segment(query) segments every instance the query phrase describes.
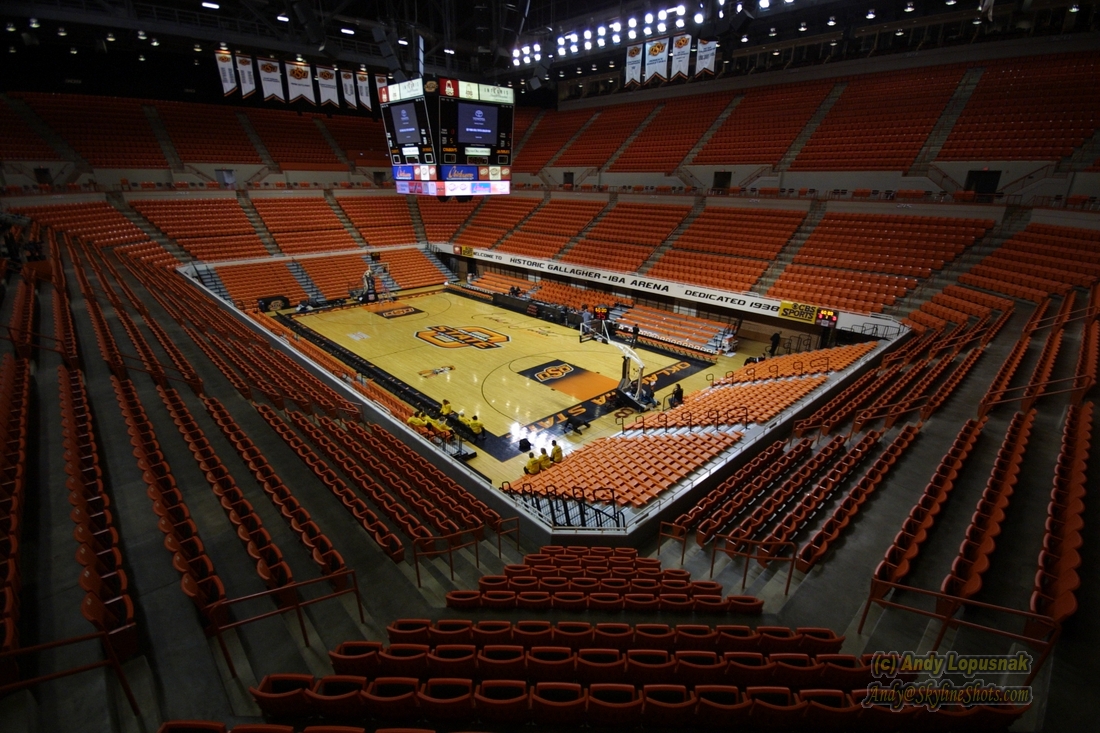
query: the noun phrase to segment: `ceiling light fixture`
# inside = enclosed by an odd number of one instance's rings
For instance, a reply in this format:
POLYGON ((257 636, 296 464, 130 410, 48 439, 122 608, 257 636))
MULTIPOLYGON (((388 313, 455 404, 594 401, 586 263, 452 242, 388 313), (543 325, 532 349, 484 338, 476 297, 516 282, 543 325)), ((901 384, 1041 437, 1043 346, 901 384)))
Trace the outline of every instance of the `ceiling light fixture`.
POLYGON ((648 26, 647 26, 643 28, 643 33, 647 36, 652 34, 652 29, 648 26))
POLYGON ((946 5, 949 6, 953 6, 956 4, 957 0, 946 0, 946 5))
POLYGON ((628 32, 628 37, 631 41, 632 40, 636 39, 637 35, 636 31, 632 29, 631 28, 628 32))
POLYGON ((657 31, 660 33, 664 33, 667 29, 667 27, 665 23, 662 22, 657 24, 657 31))
POLYGON ((807 23, 803 22, 802 22, 799 27, 799 32, 804 32, 808 30, 808 28, 807 23))
POLYGON ((635 28, 637 25, 637 19, 632 17, 628 20, 628 24, 629 28, 635 28))
POLYGON ((109 32, 106 37, 106 41, 110 42, 114 42, 116 40, 114 34, 109 32))
POLYGON ((517 67, 520 66, 521 62, 519 58, 513 58, 513 65, 517 67))
POLYGON ((1076 13, 1080 11, 1080 8, 1078 4, 1074 4, 1070 6, 1069 11, 1071 13, 1076 13))
POLYGON ((155 47, 159 46, 160 45, 158 40, 154 38, 154 39, 151 40, 151 45, 155 47))
POLYGON ((618 33, 614 33, 611 37, 613 43, 618 45, 621 41, 621 37, 618 33))
POLYGON ((195 52, 200 52, 203 50, 202 49, 201 45, 196 43, 193 48, 195 52))
POLYGON ((590 50, 592 49, 592 45, 591 41, 585 41, 584 43, 584 47, 586 51, 590 50))
POLYGON ((29 18, 29 24, 30 28, 35 29, 39 28, 40 24, 36 18, 29 18))
POLYGON ((344 27, 340 29, 342 34, 348 35, 352 36, 355 35, 355 31, 353 29, 344 27))
POLYGON ((748 35, 743 35, 741 39, 742 44, 743 43, 747 43, 749 40, 749 39, 748 35))
POLYGON ((9 22, 8 24, 7 22, 6 28, 8 32, 15 32, 17 29, 14 23, 9 22))
POLYGON ((71 47, 70 50, 70 54, 75 55, 79 52, 78 51, 76 47, 71 47))
POLYGON ((407 46, 409 45, 409 41, 407 39, 403 38, 399 38, 398 40, 398 44, 402 46, 407 46))
POLYGON ((693 20, 697 24, 701 24, 704 20, 704 14, 701 12, 697 12, 694 16, 693 20))
POLYGON ((216 10, 220 9, 220 4, 213 2, 205 1, 201 2, 201 6, 207 9, 216 10))
POLYGON ((68 34, 64 27, 59 27, 57 31, 57 35, 60 37, 64 37, 68 34))
POLYGON ((146 60, 144 55, 143 54, 139 54, 138 59, 140 62, 144 62, 146 60))
POLYGON ((143 30, 139 30, 137 34, 137 37, 141 40, 146 40, 146 35, 144 31, 143 30))
POLYGON ((304 60, 301 54, 297 54, 296 57, 296 61, 302 63, 300 62, 304 62, 304 60))
POLYGON ((905 31, 900 28, 896 30, 895 35, 900 37, 904 35, 905 31))
POLYGON ((15 46, 9 46, 9 50, 8 48, 9 53, 13 53, 11 54, 17 53, 17 50, 15 46))
POLYGON ((768 9, 770 6, 770 0, 760 0, 758 5, 759 9, 764 10, 768 9))
POLYGON ((645 23, 649 24, 653 22, 654 21, 654 17, 652 13, 646 13, 644 17, 645 23))
POLYGON ((777 30, 775 27, 771 27, 768 32, 769 37, 775 37, 777 34, 777 30))
POLYGON ((445 54, 451 55, 455 55, 455 50, 451 48, 444 48, 443 50, 445 54))
POLYGON ((835 18, 835 16, 830 16, 827 22, 827 26, 831 27, 835 26, 837 22, 835 18))
POLYGON ((874 8, 872 8, 867 10, 866 17, 868 20, 873 19, 876 17, 874 8))
POLYGON ((915 8, 914 3, 912 2, 908 2, 907 1, 905 9, 904 7, 904 12, 909 13, 914 12, 915 8))
POLYGON ((276 16, 276 20, 280 22, 285 22, 283 23, 289 22, 290 18, 286 15, 281 13, 280 14, 276 16))

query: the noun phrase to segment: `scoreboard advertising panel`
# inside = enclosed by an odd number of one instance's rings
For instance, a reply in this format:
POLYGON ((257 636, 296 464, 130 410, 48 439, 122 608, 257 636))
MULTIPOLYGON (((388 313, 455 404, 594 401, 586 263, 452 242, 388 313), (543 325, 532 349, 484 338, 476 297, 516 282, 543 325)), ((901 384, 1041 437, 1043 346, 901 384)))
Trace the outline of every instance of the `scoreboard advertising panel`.
POLYGON ((399 193, 444 196, 471 196, 510 194, 514 112, 514 89, 485 85, 448 78, 424 78, 383 87, 379 94, 396 187, 399 193))

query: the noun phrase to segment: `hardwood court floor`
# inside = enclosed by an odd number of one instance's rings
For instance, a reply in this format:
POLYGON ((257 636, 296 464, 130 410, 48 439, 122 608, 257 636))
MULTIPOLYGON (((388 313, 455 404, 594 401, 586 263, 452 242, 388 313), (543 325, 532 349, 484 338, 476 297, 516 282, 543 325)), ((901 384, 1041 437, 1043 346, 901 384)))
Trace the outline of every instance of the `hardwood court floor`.
MULTIPOLYGON (((499 436, 557 414, 616 387, 621 374, 622 354, 616 347, 594 341, 580 343, 578 331, 443 291, 439 291, 389 303, 308 314, 298 317, 299 322, 352 351, 436 401, 447 399, 467 416, 478 415, 490 434, 499 436)), ((618 418, 632 419, 632 410, 619 410, 598 419, 581 435, 553 435, 568 453, 593 439, 619 431, 618 418)), ((481 449, 470 465, 497 483, 522 475, 525 454, 500 461, 481 449)), ((745 343, 740 354, 680 380, 686 393, 705 387, 708 372, 719 376, 743 363, 744 354, 757 354, 761 346, 745 343)), ((641 348, 637 350, 650 374, 682 362, 679 358, 641 348)), ((672 390, 673 380, 656 392, 659 401, 672 390)))

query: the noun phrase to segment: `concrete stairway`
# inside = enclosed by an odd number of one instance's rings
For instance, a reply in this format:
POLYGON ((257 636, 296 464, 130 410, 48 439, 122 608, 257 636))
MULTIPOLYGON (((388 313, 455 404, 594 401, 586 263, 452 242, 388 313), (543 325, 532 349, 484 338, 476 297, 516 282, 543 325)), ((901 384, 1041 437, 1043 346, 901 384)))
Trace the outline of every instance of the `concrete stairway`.
POLYGON ((778 279, 787 265, 791 264, 799 251, 823 217, 826 211, 826 205, 824 201, 815 199, 802 223, 753 287, 754 292, 764 294, 778 279))
POLYGON ((325 189, 324 194, 324 198, 338 219, 342 224, 353 240, 361 247, 368 247, 367 243, 358 230, 349 219, 331 190, 325 189))
POLYGON ((956 89, 906 175, 927 175, 929 167, 938 154, 974 91, 984 71, 984 67, 974 67, 965 72, 956 89))
POLYGON ((739 95, 734 97, 724 110, 720 113, 705 133, 700 137, 698 141, 691 149, 680 164, 680 166, 690 165, 699 152, 703 149, 713 136, 721 127, 740 102, 744 99, 744 95, 739 95))
POLYGON ((847 86, 847 82, 839 82, 833 88, 793 142, 778 164, 777 170, 782 171, 788 170, 790 166, 839 98, 847 86))
POLYGON ((541 202, 535 207, 513 227, 509 230, 495 243, 489 249, 495 248, 503 241, 516 232, 521 230, 524 224, 536 214, 536 213, 551 201, 551 196, 550 191, 546 191, 541 202))
POLYGON ((666 252, 671 249, 674 243, 691 224, 702 214, 706 207, 706 196, 698 195, 691 211, 662 244, 656 249, 651 254, 638 270, 638 274, 646 274, 666 252))
POLYGON ((409 209, 413 227, 417 237, 417 241, 422 242, 427 242, 427 237, 420 211, 414 195, 407 195, 405 198, 409 209))
POLYGON ((228 302, 232 302, 231 296, 216 270, 206 265, 202 265, 197 268, 198 277, 201 283, 220 297, 228 302))
POLYGON ((128 203, 120 192, 110 192, 106 194, 107 202, 130 220, 152 240, 158 243, 182 262, 192 261, 192 257, 176 243, 139 213, 128 203))
POLYGON ((286 264, 295 278, 310 297, 312 299, 324 300, 324 296, 322 292, 312 280, 299 262, 290 259, 286 264))
POLYGON ((348 166, 350 171, 354 171, 355 167, 348 158, 345 152, 321 119, 315 117, 313 121, 323 137, 329 145, 340 162, 348 166))
POLYGON ((152 105, 142 105, 143 112, 157 140, 162 152, 169 164, 170 170, 174 173, 182 173, 186 170, 171 138, 160 117, 158 110, 152 105))
POLYGON ((1080 171, 1090 167, 1092 163, 1100 159, 1100 129, 1098 129, 1091 138, 1085 141, 1083 145, 1076 149, 1072 155, 1059 161, 1054 170, 1055 173, 1062 173, 1072 171, 1080 171))
POLYGON ((609 193, 609 203, 575 236, 571 239, 566 244, 558 253, 553 256, 553 259, 562 259, 584 236, 590 230, 617 204, 618 193, 609 193))
POLYGON ((637 138, 641 133, 660 112, 665 105, 659 103, 641 122, 610 157, 602 167, 603 170, 608 170, 622 154, 637 138))
POLYGON ((512 161, 514 162, 518 153, 526 142, 531 138, 538 125, 546 114, 547 110, 543 109, 538 113, 520 140, 516 141, 513 147, 513 153, 511 157, 512 161))
POLYGON ((423 250, 425 257, 438 269, 442 272, 449 282, 457 282, 458 278, 452 271, 447 268, 434 252, 427 250, 423 250))
POLYGON ((561 147, 557 153, 548 160, 544 167, 552 167, 554 164, 563 154, 587 129, 602 113, 598 111, 589 118, 565 144, 561 147))
POLYGON ((237 117, 248 138, 252 143, 265 167, 271 172, 281 172, 280 168, 262 141, 245 112, 239 110, 237 117))
POLYGON ((954 261, 925 281, 903 299, 883 310, 887 314, 902 317, 917 309, 946 287, 957 283, 959 277, 998 249, 1001 245, 1027 226, 1031 217, 1032 209, 1018 206, 1008 206, 1002 222, 987 232, 986 236, 976 242, 954 261))
POLYGON ((62 159, 73 164, 73 170, 61 180, 54 182, 60 185, 75 182, 81 174, 93 172, 92 166, 63 138, 54 131, 31 107, 21 100, 9 97, 4 94, 0 93, 0 101, 4 102, 27 123, 29 127, 45 141, 62 159))
POLYGON ((282 254, 274 238, 252 203, 246 192, 242 191, 237 191, 237 197, 238 201, 267 251, 273 255, 277 255, 282 254))

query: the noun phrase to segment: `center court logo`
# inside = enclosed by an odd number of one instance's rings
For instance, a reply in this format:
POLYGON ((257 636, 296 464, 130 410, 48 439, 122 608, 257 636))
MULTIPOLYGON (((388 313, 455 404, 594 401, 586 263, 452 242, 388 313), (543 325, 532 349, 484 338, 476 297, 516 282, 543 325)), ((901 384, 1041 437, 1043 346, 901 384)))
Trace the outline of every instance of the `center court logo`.
POLYGON ((543 382, 558 379, 574 371, 572 365, 565 363, 561 363, 550 366, 535 374, 536 381, 543 382))
POLYGON ((416 332, 415 337, 437 347, 451 349, 455 348, 472 347, 478 349, 494 349, 511 340, 509 336, 478 326, 469 326, 460 328, 442 325, 437 325, 416 332))

